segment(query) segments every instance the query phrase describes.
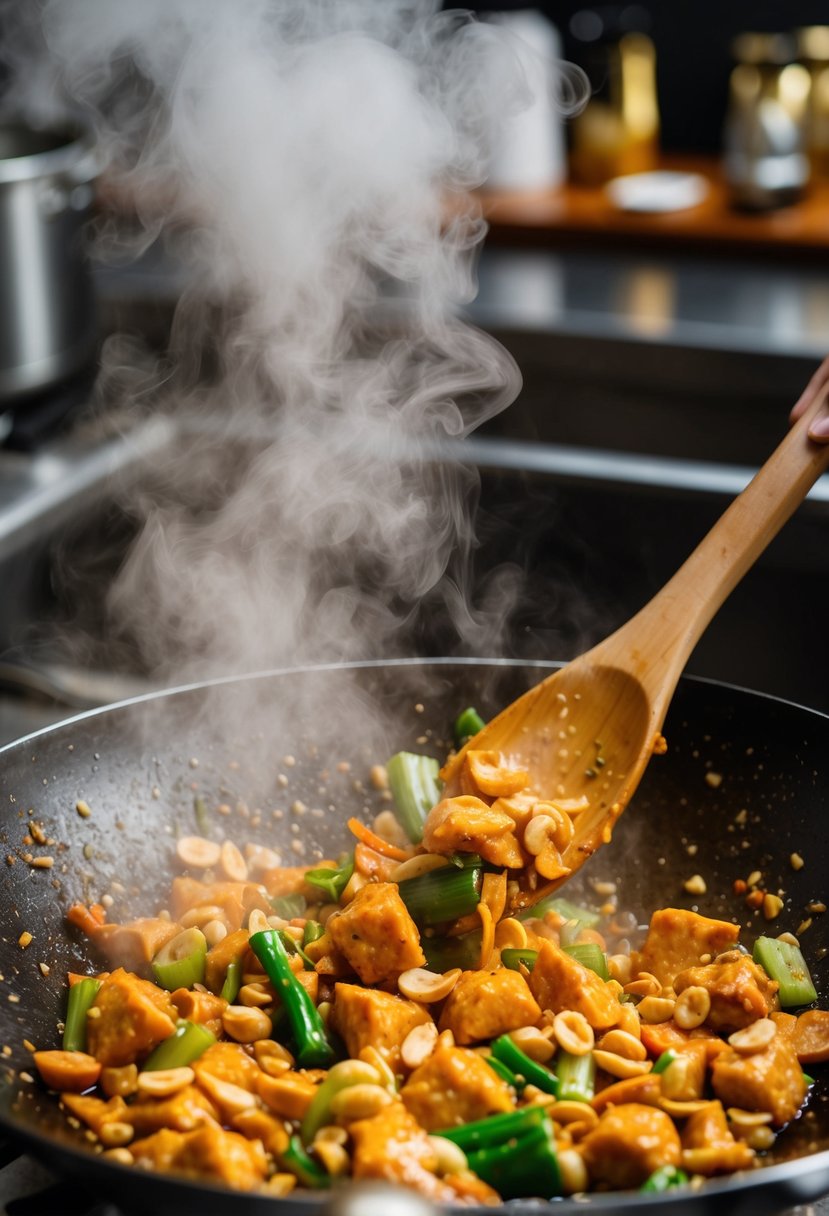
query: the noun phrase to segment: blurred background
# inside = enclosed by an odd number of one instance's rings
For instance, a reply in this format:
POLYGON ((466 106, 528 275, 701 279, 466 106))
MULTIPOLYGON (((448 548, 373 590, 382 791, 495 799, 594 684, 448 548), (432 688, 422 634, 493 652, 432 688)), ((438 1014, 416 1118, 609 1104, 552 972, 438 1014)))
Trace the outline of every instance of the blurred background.
MULTIPOLYGON (((488 620, 469 640, 439 610, 418 613, 401 648, 426 655, 475 648, 517 656, 567 659, 626 619, 665 581, 782 437, 789 408, 829 347, 829 34, 824 5, 805 0, 781 4, 704 0, 593 6, 558 0, 533 8, 503 5, 478 15, 507 29, 535 98, 491 144, 486 178, 477 195, 489 229, 478 260, 478 294, 465 308, 470 320, 504 345, 520 367, 524 385, 515 403, 461 441, 448 440, 432 453, 436 466, 461 461, 469 471, 476 538, 468 554, 469 617, 488 620), (574 115, 561 114, 562 90, 574 87, 557 62, 562 56, 584 72, 591 95, 574 115)), ((0 733, 8 739, 75 708, 107 701, 150 684, 158 675, 112 626, 108 594, 142 525, 134 507, 171 451, 197 442, 176 414, 149 409, 163 375, 176 307, 189 288, 188 269, 163 241, 146 241, 138 258, 87 257, 88 232, 131 221, 143 204, 98 170, 94 142, 62 129, 34 129, 7 90, 0 151, 0 515, 0 733)), ((692 659, 691 672, 766 691, 828 712, 829 485, 825 479, 724 608, 692 659)))

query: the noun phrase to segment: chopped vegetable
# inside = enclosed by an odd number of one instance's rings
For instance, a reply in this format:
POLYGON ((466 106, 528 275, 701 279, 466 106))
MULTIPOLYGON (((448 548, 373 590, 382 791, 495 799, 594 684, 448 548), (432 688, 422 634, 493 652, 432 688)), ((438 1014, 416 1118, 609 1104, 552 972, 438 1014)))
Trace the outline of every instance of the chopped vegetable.
POLYGON ((354 871, 354 862, 352 857, 340 867, 335 869, 322 867, 310 870, 305 875, 305 881, 317 887, 325 893, 331 902, 338 902, 344 890, 354 871))
POLYGON ((288 1171, 296 1175, 302 1185, 311 1189, 321 1189, 331 1187, 331 1176, 316 1163, 306 1152, 298 1135, 292 1135, 288 1147, 280 1155, 281 1165, 288 1171))
POLYGON ((754 962, 761 966, 771 978, 779 983, 778 998, 782 1007, 787 1008, 808 1004, 817 999, 817 993, 804 958, 799 948, 783 940, 760 936, 755 942, 753 956, 754 962))
POLYGON ((149 1056, 143 1066, 143 1071, 156 1071, 188 1066, 208 1049, 216 1043, 216 1038, 206 1026, 186 1020, 180 1020, 174 1034, 158 1045, 149 1056))
POLYGON ((242 966, 241 959, 234 959, 229 963, 220 994, 222 998, 230 1004, 234 1003, 241 987, 242 973, 242 966))
POLYGON ((206 937, 199 928, 193 927, 183 931, 166 943, 153 959, 152 970, 156 983, 170 992, 180 988, 192 989, 195 984, 204 984, 207 947, 206 937))
POLYGON ((479 904, 483 870, 481 858, 473 854, 463 855, 463 866, 446 866, 403 881, 399 885, 399 893, 417 926, 429 926, 449 922, 474 912, 479 904))
POLYGON ((533 1060, 517 1046, 509 1036, 505 1034, 494 1040, 491 1045, 492 1055, 504 1063, 517 1076, 523 1078, 526 1083, 532 1084, 545 1092, 558 1095, 558 1081, 556 1075, 547 1068, 533 1060))
POLYGON ((481 1178, 492 1186, 506 1199, 536 1196, 551 1198, 561 1194, 561 1177, 555 1145, 552 1122, 544 1115, 538 1127, 517 1138, 511 1138, 504 1143, 485 1148, 468 1154, 468 1166, 481 1178))
POLYGON ((307 920, 303 929, 303 940, 302 945, 305 947, 321 938, 325 932, 324 926, 319 922, 312 920, 307 920))
POLYGON ((511 1139, 515 1139, 541 1127, 544 1120, 544 1108, 537 1106, 529 1106, 522 1109, 494 1115, 456 1127, 441 1129, 434 1133, 454 1142, 467 1154, 500 1144, 511 1139))
POLYGON ((525 947, 517 947, 515 948, 506 948, 501 951, 501 961, 505 967, 515 970, 519 970, 522 965, 531 971, 535 963, 538 951, 525 947))
POLYGON ((661 1192, 678 1187, 688 1183, 689 1177, 683 1170, 676 1166, 667 1165, 655 1170, 640 1188, 641 1192, 648 1193, 661 1192))
POLYGON ((281 1001, 286 1013, 297 1048, 296 1057, 298 1065, 302 1068, 328 1067, 334 1061, 334 1050, 328 1038, 325 1025, 308 992, 291 970, 285 948, 277 932, 272 929, 253 934, 249 940, 250 947, 263 966, 281 1001))
POLYGON ((301 1135, 303 1144, 310 1144, 319 1129, 331 1120, 330 1108, 333 1098, 345 1089, 358 1084, 377 1084, 377 1071, 374 1066, 357 1060, 347 1060, 334 1065, 329 1071, 327 1077, 317 1089, 301 1123, 301 1135))
POLYGON ((652 1073, 657 1074, 664 1072, 678 1057, 679 1053, 672 1049, 668 1049, 660 1055, 653 1065, 652 1073))
POLYGON ((428 813, 441 798, 441 786, 439 780, 439 762, 431 757, 400 751, 387 762, 386 770, 398 820, 412 843, 417 844, 422 840, 424 822, 428 813))
POLYGON ((512 1087, 520 1094, 526 1086, 526 1081, 522 1078, 517 1076, 500 1060, 491 1055, 484 1057, 486 1064, 503 1080, 512 1087))
POLYGON ((542 918, 547 912, 552 911, 561 917, 564 922, 574 921, 578 922, 579 928, 594 928, 600 921, 600 914, 575 904, 563 897, 557 896, 551 896, 539 902, 521 914, 521 919, 526 919, 530 917, 542 918))
POLYGON ((591 1051, 580 1056, 561 1050, 556 1057, 556 1073, 558 1080, 558 1100, 590 1102, 595 1095, 595 1084, 596 1064, 591 1051))
POLYGON ((100 980, 89 977, 81 980, 70 987, 63 1039, 63 1050, 68 1051, 86 1051, 86 1030, 87 1014, 101 986, 100 980))
POLYGON ((210 827, 210 817, 205 799, 199 795, 194 796, 194 813, 198 829, 202 836, 209 837, 210 827))
POLYGON ((564 952, 589 969, 599 975, 602 980, 608 981, 610 977, 606 955, 596 943, 584 943, 562 946, 564 952))
POLYGON ((296 954, 300 956, 303 962, 304 968, 309 971, 315 971, 315 965, 294 937, 290 934, 283 930, 276 930, 280 939, 288 954, 296 954))
POLYGON ((453 735, 456 746, 461 748, 484 728, 485 722, 475 708, 467 707, 458 716, 453 725, 453 735))
POLYGON ((421 936, 421 944, 429 969, 442 974, 456 968, 466 970, 476 968, 480 959, 482 944, 482 932, 478 929, 455 937, 435 937, 421 936))
POLYGON ((304 914, 306 910, 306 899, 301 893, 293 893, 295 894, 273 897, 270 902, 275 914, 289 921, 304 914))

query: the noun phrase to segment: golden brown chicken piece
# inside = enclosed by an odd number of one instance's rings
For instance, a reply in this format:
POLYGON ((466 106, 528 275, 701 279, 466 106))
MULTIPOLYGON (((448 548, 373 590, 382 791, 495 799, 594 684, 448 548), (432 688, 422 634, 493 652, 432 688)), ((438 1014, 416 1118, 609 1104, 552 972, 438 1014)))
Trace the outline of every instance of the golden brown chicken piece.
POLYGON ((154 1046, 175 1032, 177 1012, 165 991, 119 967, 102 983, 87 1017, 88 1050, 104 1067, 119 1066, 132 1063, 149 1052, 154 1046))
POLYGON ((663 1110, 647 1105, 629 1103, 624 1105, 610 1107, 601 1117, 596 1127, 583 1138, 580 1147, 592 1181, 606 1184, 614 1188, 622 1189, 638 1187, 657 1169, 663 1166, 680 1164, 681 1148, 679 1136, 672 1120, 663 1110))
POLYGON ((712 1087, 725 1106, 733 1106, 752 1111, 768 1111, 771 1115, 775 1126, 782 1126, 795 1117, 805 1099, 807 1087, 793 1044, 784 1036, 778 1033, 764 1049, 750 1054, 740 1054, 730 1047, 718 1055, 712 1066, 712 1087))
POLYGON ((620 1004, 613 990, 595 973, 565 953, 551 941, 544 940, 540 947, 530 978, 530 988, 541 1009, 555 1013, 567 1010, 574 1010, 583 1014, 594 1030, 606 1030, 617 1024, 623 1015, 620 1004))
POLYGON ((162 1171, 171 1171, 193 1177, 213 1179, 238 1190, 251 1191, 263 1181, 267 1174, 267 1161, 265 1152, 260 1142, 247 1139, 238 1133, 225 1131, 214 1125, 207 1125, 199 1129, 186 1133, 177 1132, 166 1128, 147 1138, 133 1143, 130 1148, 137 1165, 162 1171))
POLYGON ((446 1000, 439 1022, 439 1030, 451 1030, 456 1041, 463 1045, 494 1038, 504 1033, 536 1023, 541 1015, 541 1010, 524 978, 519 972, 504 968, 493 971, 465 971, 446 1000))
POLYGON ((413 1072, 400 1092, 403 1103, 420 1125, 428 1130, 447 1129, 484 1118, 489 1115, 513 1110, 514 1103, 509 1087, 498 1077, 481 1056, 466 1048, 450 1046, 441 1042, 426 1061, 413 1072))
POLYGON ((417 928, 401 898, 396 883, 370 883, 361 889, 344 910, 331 916, 325 926, 336 947, 365 984, 374 984, 397 977, 405 970, 422 966, 425 961, 417 928))
POLYGON ((364 1047, 373 1046, 386 1058, 393 1069, 400 1068, 400 1047, 409 1033, 415 1026, 431 1022, 431 1016, 423 1006, 407 999, 377 990, 367 989, 354 984, 339 983, 335 985, 331 1021, 332 1027, 344 1040, 349 1056, 357 1058, 364 1047))
POLYGON ((735 1139, 730 1131, 722 1105, 719 1101, 712 1101, 686 1121, 682 1134, 682 1165, 687 1171, 709 1177, 752 1167, 755 1153, 748 1145, 735 1139))
POLYGON ((706 917, 685 909, 666 908, 654 912, 650 921, 648 933, 642 949, 633 958, 633 972, 646 971, 656 976, 663 986, 672 986, 676 975, 687 968, 710 962, 718 955, 734 946, 739 937, 739 925, 706 917))
POLYGON ((717 1032, 727 1034, 747 1026, 758 1019, 765 1017, 776 1001, 777 983, 768 979, 765 973, 748 956, 732 952, 717 962, 705 966, 691 967, 675 975, 674 984, 677 995, 690 986, 703 987, 709 992, 711 1006, 705 1024, 717 1032))

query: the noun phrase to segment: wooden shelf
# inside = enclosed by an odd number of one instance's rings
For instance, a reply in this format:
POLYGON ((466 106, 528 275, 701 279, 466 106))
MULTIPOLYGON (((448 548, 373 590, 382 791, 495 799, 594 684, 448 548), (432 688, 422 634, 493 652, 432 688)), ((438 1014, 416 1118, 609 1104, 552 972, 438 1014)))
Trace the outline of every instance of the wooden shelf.
POLYGON ((532 193, 481 191, 484 213, 491 227, 491 242, 530 244, 552 244, 588 240, 592 243, 619 244, 728 248, 734 252, 762 252, 777 254, 822 254, 829 262, 829 180, 815 181, 801 202, 780 210, 756 214, 738 211, 729 204, 729 191, 715 158, 674 157, 665 159, 659 167, 701 173, 709 183, 708 197, 696 207, 664 214, 642 214, 618 211, 601 188, 591 188, 569 184, 559 189, 532 193))

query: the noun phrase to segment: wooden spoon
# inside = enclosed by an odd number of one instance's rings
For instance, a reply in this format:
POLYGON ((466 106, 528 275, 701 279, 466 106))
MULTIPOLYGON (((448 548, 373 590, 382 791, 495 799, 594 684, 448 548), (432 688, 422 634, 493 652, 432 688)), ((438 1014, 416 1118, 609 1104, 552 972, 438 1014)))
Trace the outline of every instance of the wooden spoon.
POLYGON ((507 765, 530 773, 530 791, 540 799, 584 807, 572 816, 574 836, 561 854, 562 874, 548 882, 530 865, 522 871, 518 891, 509 901, 513 912, 532 905, 568 879, 601 844, 610 842, 613 826, 632 796, 654 751, 664 747, 660 731, 672 696, 689 655, 715 613, 829 465, 829 446, 815 443, 807 437, 808 426, 828 396, 824 389, 755 476, 664 588, 629 621, 609 637, 540 683, 502 711, 444 767, 445 798, 458 794, 465 752, 470 748, 499 751, 507 765))

